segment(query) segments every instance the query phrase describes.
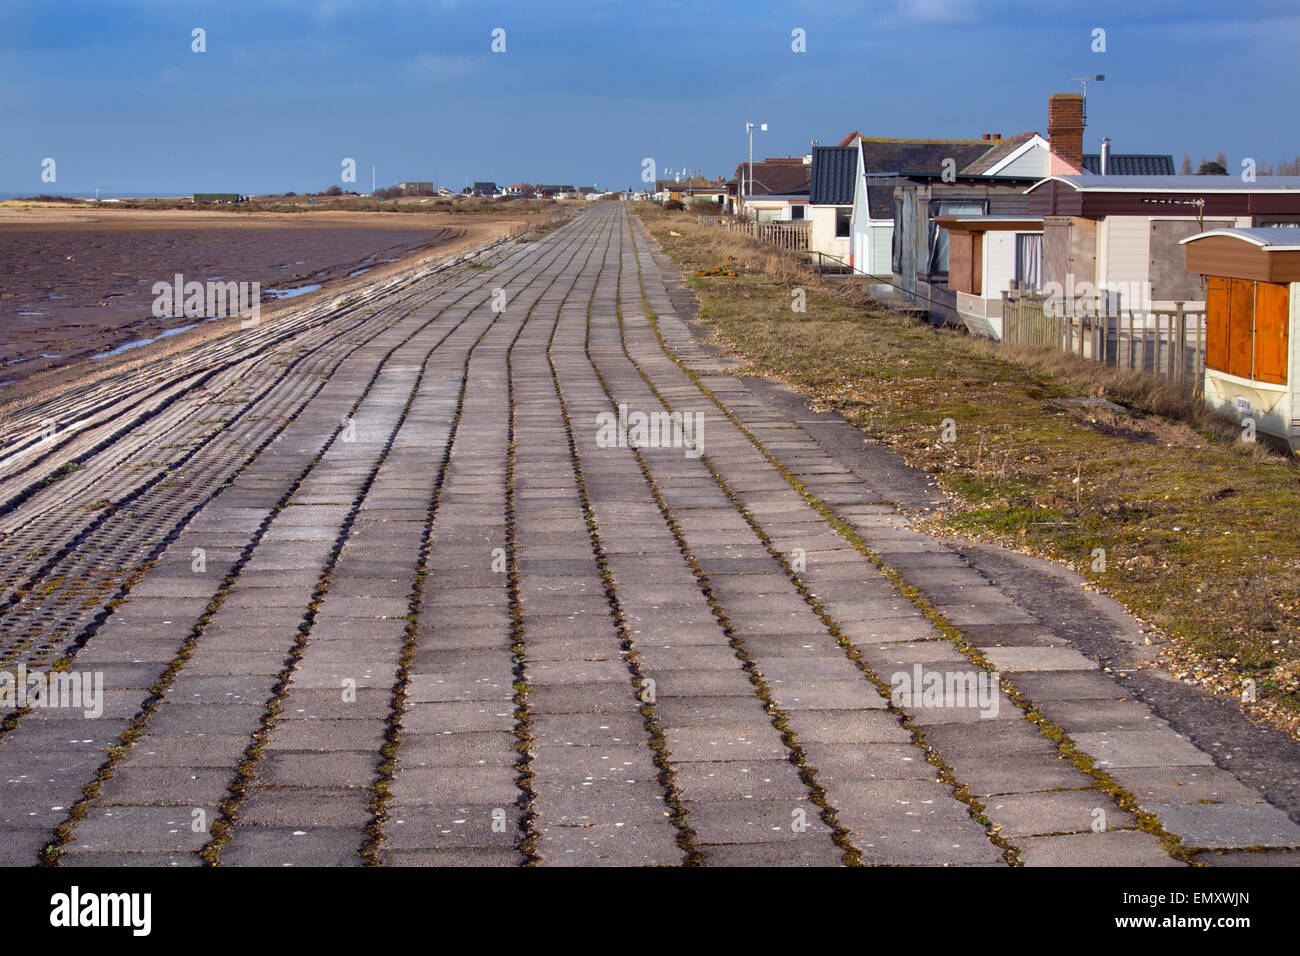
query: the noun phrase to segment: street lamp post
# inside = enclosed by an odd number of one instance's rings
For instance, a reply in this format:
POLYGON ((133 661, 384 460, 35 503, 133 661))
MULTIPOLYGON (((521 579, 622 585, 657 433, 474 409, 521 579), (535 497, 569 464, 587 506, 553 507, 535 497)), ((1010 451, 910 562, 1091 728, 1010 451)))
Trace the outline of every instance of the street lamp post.
MULTIPOLYGON (((740 199, 742 211, 744 198, 752 186, 753 178, 752 174, 753 154, 753 131, 755 124, 751 122, 747 122, 746 127, 749 140, 749 160, 747 168, 747 176, 742 179, 742 193, 740 199), (748 186, 744 185, 747 181, 748 186)), ((768 128, 766 123, 758 124, 760 132, 766 132, 768 128)))

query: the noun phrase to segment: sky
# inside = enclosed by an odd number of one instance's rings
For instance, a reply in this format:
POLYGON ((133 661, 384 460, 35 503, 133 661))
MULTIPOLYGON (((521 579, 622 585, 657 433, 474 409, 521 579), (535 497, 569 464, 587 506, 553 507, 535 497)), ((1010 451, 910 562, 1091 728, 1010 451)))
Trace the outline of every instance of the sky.
POLYGON ((769 124, 754 140, 754 157, 803 154, 814 140, 830 146, 855 129, 866 136, 978 138, 982 133, 1046 132, 1049 94, 1082 90, 1072 77, 1106 75, 1089 89, 1085 152, 1109 135, 1114 151, 1214 157, 1222 149, 1233 173, 1247 156, 1263 165, 1300 154, 1295 108, 1300 86, 1300 8, 1293 0, 1221 1, 885 0, 881 2, 601 2, 582 0, 474 3, 451 0, 72 0, 0 2, 0 193, 169 194, 322 190, 333 184, 368 192, 373 164, 380 187, 402 180, 433 180, 456 189, 473 180, 629 187, 639 184, 648 158, 660 179, 684 169, 729 177, 749 153, 745 122, 769 124), (345 158, 356 160, 356 184, 343 181, 345 158), (193 30, 203 29, 206 51, 194 52, 193 30), (53 183, 41 179, 53 158, 53 183))

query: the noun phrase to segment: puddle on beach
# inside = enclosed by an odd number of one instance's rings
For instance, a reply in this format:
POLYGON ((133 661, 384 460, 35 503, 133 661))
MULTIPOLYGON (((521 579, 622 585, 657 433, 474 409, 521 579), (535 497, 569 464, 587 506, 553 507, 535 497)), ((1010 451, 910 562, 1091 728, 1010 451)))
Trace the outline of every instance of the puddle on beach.
POLYGON ((270 289, 263 290, 263 294, 269 295, 273 296, 276 300, 291 298, 312 292, 321 288, 321 284, 317 283, 289 289, 282 290, 270 289))
POLYGON ((136 340, 117 347, 111 350, 93 355, 91 359, 97 359, 114 356, 133 349, 147 345, 160 339, 184 332, 194 328, 201 323, 194 323, 181 327, 167 330, 151 338, 136 340))

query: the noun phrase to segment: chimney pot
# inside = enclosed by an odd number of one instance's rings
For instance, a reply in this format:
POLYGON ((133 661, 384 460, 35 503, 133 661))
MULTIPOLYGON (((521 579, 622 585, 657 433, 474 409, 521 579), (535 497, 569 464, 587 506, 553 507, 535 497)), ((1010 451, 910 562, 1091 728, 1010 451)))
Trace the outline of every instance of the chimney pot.
POLYGON ((996 133, 992 135, 994 141, 1002 141, 1002 133, 996 133))
POLYGON ((984 141, 988 141, 991 139, 991 135, 988 133, 981 134, 984 141))

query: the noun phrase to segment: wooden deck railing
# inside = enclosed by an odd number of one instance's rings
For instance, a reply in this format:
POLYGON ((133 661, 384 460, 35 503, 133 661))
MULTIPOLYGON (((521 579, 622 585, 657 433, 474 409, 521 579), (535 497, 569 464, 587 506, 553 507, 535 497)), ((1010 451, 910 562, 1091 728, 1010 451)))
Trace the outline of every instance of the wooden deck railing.
POLYGON ((801 221, 766 221, 744 220, 706 215, 700 215, 697 222, 702 225, 717 225, 788 250, 797 251, 807 250, 810 224, 807 220, 801 221))

